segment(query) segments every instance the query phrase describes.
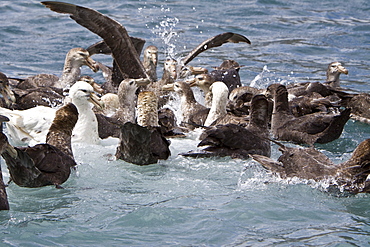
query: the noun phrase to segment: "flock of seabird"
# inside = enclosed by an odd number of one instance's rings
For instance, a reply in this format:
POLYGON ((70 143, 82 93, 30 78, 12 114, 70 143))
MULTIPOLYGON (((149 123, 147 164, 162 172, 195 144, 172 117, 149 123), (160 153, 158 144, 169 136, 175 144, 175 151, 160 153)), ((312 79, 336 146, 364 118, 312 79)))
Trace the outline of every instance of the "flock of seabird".
MULTIPOLYGON (((370 184, 367 178, 370 172, 370 140, 365 140, 358 146, 349 160, 340 164, 335 164, 314 147, 314 143, 327 143, 339 138, 347 121, 351 118, 370 123, 370 95, 363 93, 347 93, 340 85, 340 74, 349 72, 338 61, 328 65, 326 82, 322 83, 316 82, 298 83, 290 85, 272 84, 264 90, 242 85, 239 74, 241 65, 233 60, 226 60, 218 67, 209 72, 208 69, 187 65, 197 56, 208 49, 220 46, 225 43, 251 43, 245 36, 229 32, 220 34, 204 41, 183 58, 166 58, 161 79, 157 77, 158 49, 153 44, 144 49, 142 62, 140 56, 146 40, 129 36, 124 26, 95 10, 63 2, 44 1, 43 5, 56 12, 68 14, 79 24, 101 37, 102 41, 85 48, 73 48, 67 54, 61 76, 42 74, 23 79, 11 78, 0 72, 0 122, 7 127, 7 136, 1 131, 0 153, 6 162, 12 182, 22 187, 35 187, 54 185, 58 188, 65 182, 76 165, 71 144, 75 142, 99 145, 101 140, 110 137, 120 138, 115 157, 137 165, 149 165, 171 156, 169 138, 183 137, 196 129, 203 129, 198 146, 193 150, 179 154, 186 157, 221 157, 226 156, 243 159, 253 158, 267 169, 283 178, 294 177, 319 181, 329 180, 333 186, 340 186, 352 193, 370 192, 370 184), (102 85, 97 84, 92 77, 81 75, 81 66, 88 66, 93 72, 102 71, 105 81, 102 85), (174 94, 178 94, 182 121, 178 124, 174 111, 166 105, 174 99, 174 94), (109 66, 93 60, 91 56, 98 53, 112 56, 113 64, 109 66), (271 159, 271 142, 278 144, 282 153, 277 161, 271 159), (192 87, 199 87, 203 93, 204 104, 197 102, 192 87), (281 142, 292 142, 306 147, 289 147, 281 142)), ((4 181, 0 175, 0 209, 9 209, 4 181)))

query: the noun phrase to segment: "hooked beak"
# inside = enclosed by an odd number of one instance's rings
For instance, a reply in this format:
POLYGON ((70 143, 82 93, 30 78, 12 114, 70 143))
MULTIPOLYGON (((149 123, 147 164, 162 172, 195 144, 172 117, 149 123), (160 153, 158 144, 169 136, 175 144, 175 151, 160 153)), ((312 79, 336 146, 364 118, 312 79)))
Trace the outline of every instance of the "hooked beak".
POLYGON ((97 95, 93 94, 95 93, 90 93, 90 96, 88 101, 90 102, 100 110, 102 110, 104 106, 104 104, 97 95))
POLYGON ((174 84, 172 83, 164 85, 162 87, 163 92, 164 91, 174 91, 174 84))
POLYGON ((197 67, 189 66, 190 70, 193 75, 204 74, 208 73, 208 69, 201 67, 197 67))
POLYGON ((134 80, 137 86, 145 86, 149 84, 150 82, 151 81, 147 78, 141 78, 137 79, 131 79, 134 80))
POLYGON ((100 85, 94 82, 92 86, 95 92, 100 93, 98 94, 102 94, 104 92, 104 88, 103 90, 100 85))
POLYGON ((89 67, 93 72, 97 72, 99 70, 99 66, 98 65, 91 57, 87 57, 87 59, 85 61, 85 65, 89 67))
POLYGON ((340 65, 339 67, 338 65, 338 71, 341 73, 343 73, 347 75, 348 74, 348 70, 344 67, 340 65))
POLYGON ((194 78, 186 80, 185 83, 186 83, 191 87, 193 87, 197 85, 197 80, 194 76, 194 78))

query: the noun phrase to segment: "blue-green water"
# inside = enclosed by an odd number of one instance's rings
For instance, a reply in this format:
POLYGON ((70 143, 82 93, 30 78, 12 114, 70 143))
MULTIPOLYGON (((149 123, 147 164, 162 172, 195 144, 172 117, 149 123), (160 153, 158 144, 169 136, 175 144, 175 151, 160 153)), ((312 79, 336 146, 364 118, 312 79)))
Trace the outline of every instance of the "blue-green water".
MULTIPOLYGON (((188 159, 177 156, 177 153, 194 149, 198 141, 195 133, 185 139, 171 139, 172 156, 167 160, 144 168, 120 161, 111 161, 110 157, 115 151, 115 143, 111 139, 98 146, 74 145, 74 151, 79 167, 64 185, 64 190, 47 187, 34 189, 24 188, 11 184, 7 189, 11 209, 7 212, 0 212, 0 246, 249 246, 368 246, 370 242, 370 196, 362 194, 354 196, 334 195, 324 191, 325 185, 296 180, 281 180, 267 173, 261 166, 250 160, 214 159, 188 159)), ((349 71, 349 75, 342 75, 342 85, 353 90, 370 92, 370 3, 366 0, 344 1, 309 0, 303 1, 280 0, 238 1, 159 1, 77 0, 72 3, 95 9, 115 19, 124 25, 132 36, 147 39, 146 45, 157 45, 161 62, 167 55, 182 56, 207 38, 226 31, 241 33, 252 41, 252 45, 240 44, 228 44, 203 53, 192 61, 190 65, 211 68, 220 64, 223 59, 234 59, 244 66, 240 72, 243 84, 262 87, 274 82, 288 83, 309 81, 324 81, 326 66, 333 61, 341 61, 349 71)), ((73 47, 87 47, 101 39, 77 24, 66 15, 51 12, 37 1, 30 0, 2 1, 0 3, 0 70, 11 77, 23 77, 40 73, 61 74, 66 52, 73 47)), ((350 120, 347 124, 341 138, 331 143, 317 146, 337 163, 346 160, 359 142, 370 137, 370 126, 350 120)), ((101 73, 93 74, 85 67, 82 72, 92 76, 99 82, 104 82, 101 73)), ((109 57, 100 55, 93 58, 106 63, 112 62, 109 57)), ((280 156, 277 147, 273 146, 273 158, 280 156)), ((9 177, 2 161, 4 176, 9 177)), ((158 68, 159 76, 163 72, 158 68)))

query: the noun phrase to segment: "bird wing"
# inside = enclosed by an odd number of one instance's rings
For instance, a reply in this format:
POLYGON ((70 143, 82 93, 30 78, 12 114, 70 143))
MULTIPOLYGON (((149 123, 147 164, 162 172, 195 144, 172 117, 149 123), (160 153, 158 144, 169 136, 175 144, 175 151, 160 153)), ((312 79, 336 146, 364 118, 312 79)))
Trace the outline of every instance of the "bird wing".
POLYGON ((92 9, 67 3, 51 1, 43 1, 42 4, 56 12, 70 14, 70 17, 78 23, 101 37, 108 46, 112 52, 112 55, 116 62, 124 78, 132 78, 136 79, 141 78, 147 78, 147 75, 136 50, 124 26, 116 21, 101 13, 92 9))
POLYGON ((259 163, 264 167, 269 170, 273 172, 282 173, 280 174, 284 173, 284 166, 281 162, 277 161, 274 160, 266 156, 255 154, 251 154, 249 155, 253 158, 252 159, 259 163))
POLYGON ((243 35, 230 32, 227 32, 220 34, 206 40, 199 45, 194 49, 184 58, 182 60, 183 65, 187 64, 191 61, 198 55, 204 51, 209 49, 212 48, 220 46, 226 43, 237 43, 244 42, 250 44, 251 44, 250 40, 244 36, 243 35))
MULTIPOLYGON (((112 54, 111 50, 105 42, 106 41, 102 40, 98 42, 97 42, 90 46, 86 49, 89 52, 90 56, 91 56, 95 54, 101 54, 110 55, 112 54)), ((141 52, 144 46, 146 40, 139 38, 129 36, 138 54, 141 54, 141 52)))

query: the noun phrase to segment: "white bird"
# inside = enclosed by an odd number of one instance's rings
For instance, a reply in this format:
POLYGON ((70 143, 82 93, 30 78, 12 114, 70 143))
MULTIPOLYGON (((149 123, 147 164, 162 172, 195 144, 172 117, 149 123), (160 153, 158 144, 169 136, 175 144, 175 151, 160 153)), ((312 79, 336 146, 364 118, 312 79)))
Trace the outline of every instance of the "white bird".
POLYGON ((228 88, 225 83, 218 81, 213 83, 210 87, 212 95, 212 105, 206 120, 204 124, 205 126, 209 126, 216 120, 221 117, 226 116, 227 112, 226 108, 228 100, 228 95, 229 91, 228 88))
POLYGON ((25 110, 12 110, 5 108, 0 108, 0 114, 5 116, 9 118, 9 122, 6 122, 7 131, 10 141, 13 146, 33 146, 39 143, 46 143, 46 136, 54 118, 56 110, 52 108, 44 106, 38 106, 25 110))
POLYGON ((78 81, 70 88, 69 95, 73 103, 77 108, 79 115, 78 120, 73 130, 72 135, 72 142, 76 143, 77 142, 89 144, 99 144, 100 140, 98 132, 98 124, 96 116, 92 109, 94 105, 100 108, 102 107, 99 98, 94 94, 94 90, 91 85, 84 81, 78 81))
MULTIPOLYGON (((0 108, 0 114, 9 118, 9 120, 6 124, 8 134, 11 144, 17 146, 33 146, 37 144, 46 142, 46 136, 53 121, 55 116, 56 109, 44 106, 37 106, 26 110, 12 110, 4 108, 0 108)), ((97 104, 97 96, 91 92, 93 92, 93 87, 85 81, 78 81, 70 89, 70 97, 72 102, 77 108, 79 113, 78 122, 76 125, 74 132, 75 136, 72 141, 84 142, 96 144, 99 138, 96 139, 95 130, 97 134, 97 123, 95 115, 92 110, 92 106, 88 101, 92 101, 97 104)))

